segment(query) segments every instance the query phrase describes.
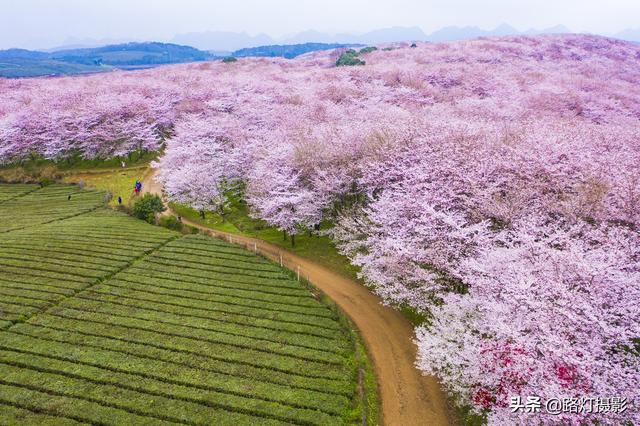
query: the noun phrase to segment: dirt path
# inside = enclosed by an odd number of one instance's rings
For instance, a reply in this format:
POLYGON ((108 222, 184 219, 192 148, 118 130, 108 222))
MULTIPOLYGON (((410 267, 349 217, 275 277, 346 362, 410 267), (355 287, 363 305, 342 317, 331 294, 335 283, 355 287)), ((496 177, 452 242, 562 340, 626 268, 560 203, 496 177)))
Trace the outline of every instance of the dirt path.
MULTIPOLYGON (((413 329, 407 320, 398 312, 381 304, 381 300, 360 284, 313 262, 258 239, 236 235, 210 229, 183 218, 185 223, 205 231, 212 235, 246 247, 270 258, 302 276, 326 294, 348 315, 358 328, 372 360, 378 381, 381 404, 381 424, 396 426, 415 425, 435 426, 452 424, 445 397, 437 381, 432 376, 423 376, 414 366, 416 355, 416 347, 413 342, 413 329)), ((162 195, 162 187, 153 180, 155 173, 149 173, 143 181, 143 191, 162 195)))

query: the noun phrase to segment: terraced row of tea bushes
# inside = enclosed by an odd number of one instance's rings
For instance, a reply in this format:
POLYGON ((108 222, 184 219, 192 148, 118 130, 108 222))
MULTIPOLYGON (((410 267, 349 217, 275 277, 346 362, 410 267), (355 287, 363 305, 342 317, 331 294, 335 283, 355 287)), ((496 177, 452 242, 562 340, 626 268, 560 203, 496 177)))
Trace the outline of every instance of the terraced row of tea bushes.
MULTIPOLYGON (((48 307, 129 266, 133 260, 155 249, 177 235, 162 228, 142 224, 136 219, 104 209, 99 210, 66 219, 15 231, 0 234, 0 321, 13 322, 23 320, 48 307)), ((48 201, 44 200, 42 209, 47 210, 48 201)), ((4 211, 4 205, 0 204, 0 212, 4 211)))
MULTIPOLYGON (((38 199, 43 210, 52 212, 51 221, 28 209, 21 228, 0 233, 0 320, 4 329, 0 330, 0 416, 10 424, 105 424, 334 425, 352 421, 357 374, 352 335, 333 311, 317 300, 305 287, 276 265, 232 245, 205 236, 183 236, 104 208, 89 207, 87 211, 77 210, 68 219, 54 219, 70 212, 58 198, 74 187, 44 190, 32 188, 0 205, 0 216, 20 205, 34 209, 38 199)), ((72 192, 72 199, 91 199, 85 192, 72 192)))
POLYGON ((0 233, 16 229, 20 229, 58 220, 84 213, 95 209, 104 204, 106 193, 99 191, 89 191, 83 190, 77 186, 62 185, 57 184, 34 190, 32 185, 17 185, 17 189, 11 190, 8 185, 3 185, 0 189, 0 233))
POLYGON ((0 203, 19 197, 27 193, 38 189, 38 185, 24 184, 0 184, 0 203))

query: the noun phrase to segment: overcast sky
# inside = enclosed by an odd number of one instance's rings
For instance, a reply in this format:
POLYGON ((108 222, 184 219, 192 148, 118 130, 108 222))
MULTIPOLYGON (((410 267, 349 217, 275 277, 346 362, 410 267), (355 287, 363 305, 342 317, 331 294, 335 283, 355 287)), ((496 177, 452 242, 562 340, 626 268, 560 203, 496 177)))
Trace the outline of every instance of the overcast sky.
POLYGON ((489 30, 504 22, 522 30, 532 27, 541 28, 562 24, 577 32, 589 32, 609 35, 627 28, 640 28, 640 0, 299 0, 234 0, 230 1, 198 0, 0 0, 0 47, 48 48, 84 39, 170 40, 175 34, 211 30, 244 31, 250 34, 265 33, 275 37, 311 29, 332 33, 341 32, 356 33, 391 26, 420 26, 427 34, 444 26, 455 25, 459 26, 472 25, 489 30))

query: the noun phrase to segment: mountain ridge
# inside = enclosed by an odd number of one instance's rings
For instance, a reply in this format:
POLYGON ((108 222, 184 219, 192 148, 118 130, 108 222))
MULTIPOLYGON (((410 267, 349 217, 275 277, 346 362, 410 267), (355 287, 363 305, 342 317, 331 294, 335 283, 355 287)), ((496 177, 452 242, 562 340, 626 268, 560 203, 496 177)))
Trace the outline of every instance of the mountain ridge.
POLYGON ((240 48, 249 48, 267 45, 282 45, 312 43, 377 44, 388 42, 413 41, 430 41, 434 42, 467 39, 485 36, 525 35, 569 33, 573 31, 562 25, 558 25, 544 29, 538 29, 530 28, 522 32, 508 24, 504 23, 491 30, 485 30, 475 26, 447 26, 427 34, 418 26, 403 27, 397 26, 375 29, 361 34, 343 33, 331 34, 311 29, 281 37, 272 37, 263 33, 253 36, 243 32, 237 33, 225 31, 218 31, 194 32, 176 35, 171 41, 185 44, 209 51, 231 51, 238 50, 238 45, 244 43, 240 48), (230 42, 226 39, 231 36, 230 42))

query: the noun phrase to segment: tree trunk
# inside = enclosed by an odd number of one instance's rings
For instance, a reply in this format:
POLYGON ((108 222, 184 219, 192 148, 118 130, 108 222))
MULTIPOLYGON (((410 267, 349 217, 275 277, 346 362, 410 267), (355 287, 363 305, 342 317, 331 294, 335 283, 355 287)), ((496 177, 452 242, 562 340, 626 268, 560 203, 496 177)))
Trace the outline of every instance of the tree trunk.
POLYGON ((292 234, 291 237, 291 246, 294 247, 295 247, 295 234, 292 234))
POLYGON ((285 230, 283 230, 283 241, 287 241, 287 231, 285 230))

